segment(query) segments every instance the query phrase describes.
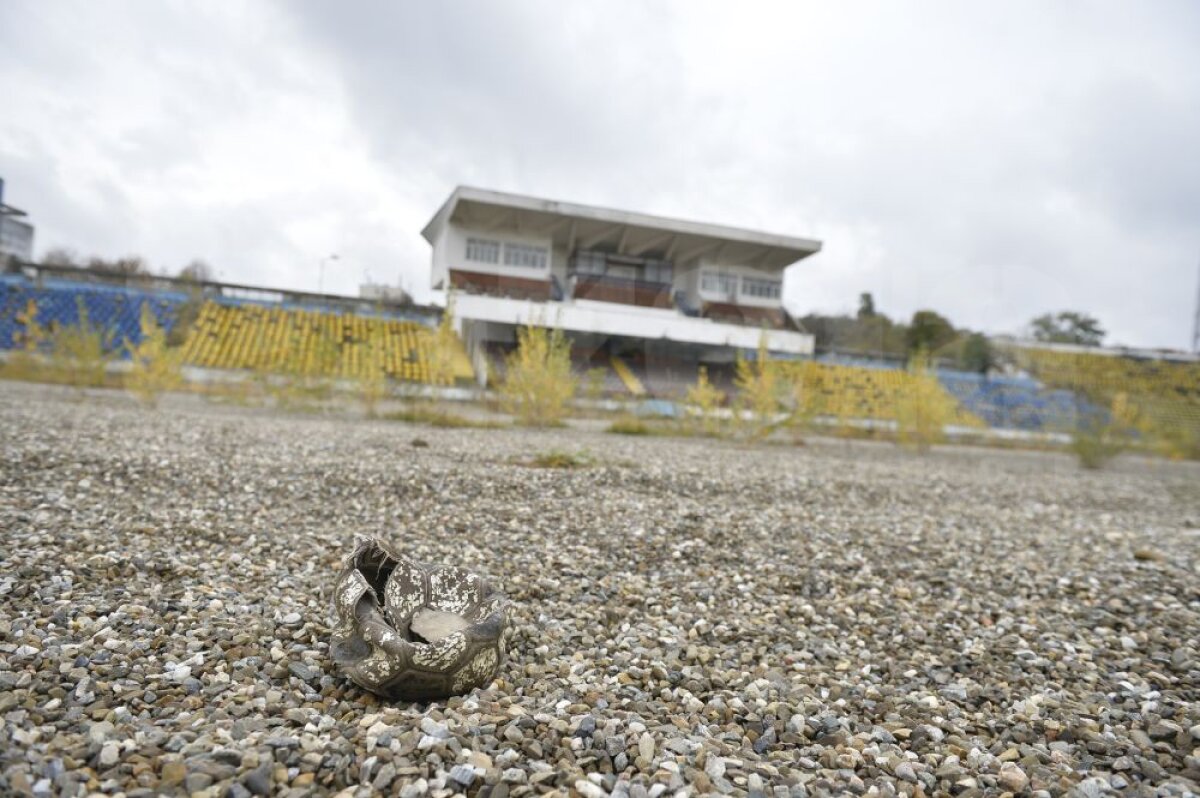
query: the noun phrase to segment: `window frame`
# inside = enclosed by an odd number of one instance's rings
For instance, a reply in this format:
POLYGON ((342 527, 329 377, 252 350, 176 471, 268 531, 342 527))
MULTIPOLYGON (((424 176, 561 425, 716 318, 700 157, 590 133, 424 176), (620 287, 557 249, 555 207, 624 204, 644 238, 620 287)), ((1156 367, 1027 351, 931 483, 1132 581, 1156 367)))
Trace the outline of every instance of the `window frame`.
POLYGON ((498 240, 474 236, 467 236, 465 243, 465 259, 472 262, 493 265, 499 265, 502 257, 502 242, 498 240), (494 252, 494 259, 479 257, 483 250, 490 250, 494 252))
POLYGON ((781 300, 782 292, 782 280, 742 275, 740 279, 740 294, 757 300, 781 300))
POLYGON ((522 268, 540 271, 545 271, 549 266, 549 251, 545 246, 518 242, 504 241, 501 259, 502 265, 509 267, 522 268))
POLYGON ((701 274, 700 290, 705 293, 720 295, 725 297, 736 296, 740 279, 736 273, 715 269, 702 269, 701 274), (711 278, 712 286, 708 285, 711 278))

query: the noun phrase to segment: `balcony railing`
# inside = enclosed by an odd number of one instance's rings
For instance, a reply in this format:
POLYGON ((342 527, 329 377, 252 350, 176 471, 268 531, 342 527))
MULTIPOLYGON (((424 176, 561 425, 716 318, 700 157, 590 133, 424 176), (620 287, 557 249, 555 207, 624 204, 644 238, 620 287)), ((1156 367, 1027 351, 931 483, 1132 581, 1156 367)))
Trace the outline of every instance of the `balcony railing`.
POLYGON ((702 309, 702 316, 721 322, 752 326, 761 326, 765 324, 769 327, 777 329, 788 329, 790 325, 785 311, 781 308, 772 308, 742 305, 734 303, 727 303, 705 302, 702 309))
POLYGON ((450 283, 456 289, 471 293, 520 299, 529 299, 537 301, 545 301, 552 298, 552 282, 548 279, 539 280, 515 277, 499 274, 456 269, 450 269, 450 283))
POLYGON ((647 307, 672 308, 670 283, 581 273, 576 272, 571 275, 573 297, 577 298, 647 307))

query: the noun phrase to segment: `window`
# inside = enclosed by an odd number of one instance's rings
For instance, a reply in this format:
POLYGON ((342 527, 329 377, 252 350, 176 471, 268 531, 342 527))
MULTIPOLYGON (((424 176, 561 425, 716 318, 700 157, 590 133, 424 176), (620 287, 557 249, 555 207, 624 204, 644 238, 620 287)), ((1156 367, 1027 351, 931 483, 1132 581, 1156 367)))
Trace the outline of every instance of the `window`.
POLYGON ((576 254, 574 261, 575 266, 574 271, 581 274, 604 275, 606 268, 606 259, 603 253, 591 251, 581 251, 576 254))
POLYGON ((548 260, 547 250, 543 247, 512 243, 504 243, 504 265, 538 269, 546 269, 548 260))
POLYGON ((499 262, 500 245, 498 241, 478 238, 468 238, 466 246, 466 259, 472 261, 495 264, 499 262))
POLYGON ((670 261, 658 260, 647 260, 644 269, 644 279, 651 282, 670 283, 672 280, 673 269, 670 261))
POLYGON ((731 295, 735 292, 737 283, 737 276, 724 272, 717 272, 707 271, 702 273, 701 290, 708 293, 713 293, 727 295, 731 295))
POLYGON ((781 295, 781 282, 777 280, 743 277, 741 281, 741 290, 743 295, 763 299, 779 299, 781 295))

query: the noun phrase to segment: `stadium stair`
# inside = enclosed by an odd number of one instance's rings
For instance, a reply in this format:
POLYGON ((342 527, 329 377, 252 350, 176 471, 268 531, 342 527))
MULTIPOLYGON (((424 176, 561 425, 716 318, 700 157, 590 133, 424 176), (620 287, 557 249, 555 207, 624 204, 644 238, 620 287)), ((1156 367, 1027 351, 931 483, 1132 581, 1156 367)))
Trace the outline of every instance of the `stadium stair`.
POLYGON ((625 361, 614 355, 610 357, 610 363, 614 371, 621 380, 627 390, 634 396, 641 397, 645 396, 647 392, 641 381, 625 361))

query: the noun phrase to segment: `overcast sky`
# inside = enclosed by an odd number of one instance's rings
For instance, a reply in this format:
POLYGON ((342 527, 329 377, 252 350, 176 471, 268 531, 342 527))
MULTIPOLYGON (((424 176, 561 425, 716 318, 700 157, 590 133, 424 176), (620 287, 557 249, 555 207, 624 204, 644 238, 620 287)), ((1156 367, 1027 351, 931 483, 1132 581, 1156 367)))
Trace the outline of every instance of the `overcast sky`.
POLYGON ((1183 348, 1189 344, 1200 244, 1200 2, 809 3, 585 2, 276 3, 70 2, 8 0, 0 5, 0 163, 8 202, 31 212, 38 256, 54 246, 107 256, 141 253, 156 269, 174 272, 193 258, 205 259, 226 280, 315 290, 321 257, 338 252, 324 287, 352 294, 366 275, 428 295, 429 249, 418 232, 455 185, 463 184, 818 238, 825 250, 789 270, 784 299, 793 313, 852 311, 860 291, 873 291, 878 309, 903 318, 920 308, 938 309, 959 326, 1014 333, 1044 310, 1081 309, 1100 317, 1112 343, 1183 348))

